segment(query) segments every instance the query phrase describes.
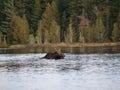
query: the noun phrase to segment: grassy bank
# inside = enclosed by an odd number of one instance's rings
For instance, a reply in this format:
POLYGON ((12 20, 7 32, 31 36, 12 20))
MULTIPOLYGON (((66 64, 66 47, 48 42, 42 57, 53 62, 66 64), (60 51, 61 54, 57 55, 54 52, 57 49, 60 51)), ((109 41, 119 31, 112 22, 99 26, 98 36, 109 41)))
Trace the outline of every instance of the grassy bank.
POLYGON ((33 44, 19 45, 12 45, 8 47, 10 48, 26 48, 39 47, 98 47, 102 46, 100 47, 109 46, 120 46, 120 42, 112 42, 108 43, 54 43, 50 44, 52 43, 46 44, 33 44))
POLYGON ((5 43, 0 43, 0 48, 8 48, 10 46, 5 43))

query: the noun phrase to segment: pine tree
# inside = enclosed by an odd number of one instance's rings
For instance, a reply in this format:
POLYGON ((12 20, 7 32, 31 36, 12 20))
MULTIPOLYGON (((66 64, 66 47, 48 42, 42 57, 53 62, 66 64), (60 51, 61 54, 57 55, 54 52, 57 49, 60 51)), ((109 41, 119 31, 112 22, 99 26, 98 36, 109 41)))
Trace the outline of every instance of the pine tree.
POLYGON ((60 41, 64 42, 66 38, 67 43, 68 42, 78 41, 80 40, 84 42, 90 42, 95 41, 93 42, 114 41, 119 41, 120 36, 119 38, 120 22, 120 14, 119 16, 120 10, 119 11, 120 4, 120 0, 70 0, 0 0, 0 31, 2 36, 1 36, 0 40, 5 43, 7 42, 18 43, 22 43, 24 42, 20 40, 22 39, 18 39, 18 35, 20 37, 17 33, 13 35, 13 32, 16 33, 14 32, 23 31, 19 33, 21 33, 27 30, 23 29, 26 28, 27 27, 30 28, 30 37, 33 42, 35 42, 35 38, 38 43, 48 42, 47 43, 53 42, 53 43, 58 41, 59 43, 59 38, 60 36, 60 41), (90 20, 90 26, 81 29, 83 29, 84 30, 80 31, 79 23, 80 25, 81 20, 77 17, 82 16, 90 20), (20 23, 23 23, 23 21, 27 22, 26 27, 20 23), (71 17, 72 19, 72 25, 70 22, 71 17), (55 36, 56 38, 58 39, 54 40, 55 36), (31 27, 28 27, 28 23, 29 25, 31 27), (21 29, 22 25, 24 26, 23 28, 22 27, 21 29), (11 41, 8 40, 10 39, 11 41))
POLYGON ((65 40, 64 34, 67 30, 69 21, 68 23, 68 19, 65 11, 64 11, 61 16, 61 25, 60 23, 61 27, 60 33, 61 39, 61 41, 64 42, 65 40))
POLYGON ((22 17, 26 12, 26 8, 25 3, 26 5, 25 1, 27 0, 14 0, 15 2, 15 6, 17 15, 21 16, 22 17))
POLYGON ((4 8, 2 10, 2 15, 4 15, 4 19, 2 23, 1 22, 0 31, 1 29, 2 33, 7 34, 8 30, 9 31, 12 18, 15 14, 14 0, 8 0, 4 1, 3 5, 4 3, 4 8))
POLYGON ((69 15, 69 19, 71 16, 75 17, 73 16, 77 16, 81 14, 82 12, 82 6, 83 8, 82 4, 82 0, 69 0, 68 5, 68 6, 67 10, 68 9, 67 11, 70 16, 69 15))
POLYGON ((1 12, 4 6, 3 2, 5 1, 1 0, 0 1, 0 26, 2 21, 4 16, 3 16, 2 12, 1 12))
POLYGON ((8 31, 10 30, 12 17, 15 15, 15 9, 14 4, 14 0, 4 0, 3 5, 4 7, 1 12, 3 16, 3 18, 0 26, 0 30, 3 34, 3 42, 6 43, 7 39, 6 41, 8 31))
MULTIPOLYGON (((26 15, 29 25, 30 26, 31 26, 31 19, 33 15, 33 11, 34 5, 35 0, 24 0, 24 15, 26 15)), ((18 0, 16 0, 16 1, 17 1, 18 0)), ((30 28, 31 28, 32 27, 30 27, 30 28)), ((32 31, 32 30, 31 29, 31 31, 32 31)))
POLYGON ((65 33, 68 27, 69 21, 69 16, 71 15, 68 15, 68 11, 69 3, 71 0, 67 1, 69 0, 58 0, 58 6, 60 17, 59 15, 60 18, 59 23, 60 21, 61 33, 60 31, 61 41, 64 42, 65 40, 64 33, 65 33))
POLYGON ((31 24, 30 24, 32 31, 31 29, 31 34, 32 32, 34 36, 37 29, 39 20, 40 20, 41 14, 41 9, 40 0, 35 0, 34 5, 32 11, 31 20, 31 24))

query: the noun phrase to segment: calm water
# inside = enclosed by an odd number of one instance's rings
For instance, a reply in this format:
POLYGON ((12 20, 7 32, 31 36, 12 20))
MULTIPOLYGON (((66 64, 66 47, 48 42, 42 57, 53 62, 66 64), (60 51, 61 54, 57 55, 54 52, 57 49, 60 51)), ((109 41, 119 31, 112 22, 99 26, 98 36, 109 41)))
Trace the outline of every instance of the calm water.
POLYGON ((1 49, 0 52, 0 90, 120 90, 120 48, 118 47, 100 47, 98 48, 62 48, 62 51, 65 52, 65 59, 57 60, 52 60, 40 59, 40 57, 44 56, 46 52, 53 50, 52 48, 45 48, 21 49, 1 49))

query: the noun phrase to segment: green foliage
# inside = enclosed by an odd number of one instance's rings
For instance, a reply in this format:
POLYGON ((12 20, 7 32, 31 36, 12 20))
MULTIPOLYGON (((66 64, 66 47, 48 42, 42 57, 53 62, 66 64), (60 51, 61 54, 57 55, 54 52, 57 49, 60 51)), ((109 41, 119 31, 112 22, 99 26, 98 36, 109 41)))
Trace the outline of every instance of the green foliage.
POLYGON ((14 4, 14 0, 4 0, 3 5, 4 8, 2 9, 1 14, 3 19, 2 20, 0 27, 0 31, 5 34, 7 34, 7 33, 10 29, 11 21, 14 14, 15 16, 15 9, 14 4))
POLYGON ((29 43, 29 39, 32 43, 38 42, 36 43, 48 43, 69 42, 98 42, 111 41, 109 40, 115 41, 119 41, 120 37, 119 33, 120 27, 120 9, 119 11, 120 4, 120 0, 115 1, 113 0, 0 0, 0 32, 2 33, 2 37, 0 33, 0 42, 7 43, 15 44, 24 43, 29 43), (80 26, 82 20, 78 17, 82 17, 81 16, 90 21, 89 25, 80 26))
POLYGON ((2 34, 0 30, 0 45, 2 42, 2 34))
POLYGON ((66 37, 64 37, 64 31, 65 33, 67 29, 66 28, 68 27, 68 23, 70 23, 66 21, 68 21, 66 14, 66 12, 64 11, 61 16, 62 16, 61 19, 61 23, 60 21, 61 25, 61 30, 60 31, 61 41, 65 42, 64 41, 66 37))
POLYGON ((12 26, 10 31, 8 35, 9 38, 8 39, 9 43, 12 44, 21 44, 28 43, 29 37, 29 28, 28 23, 25 16, 22 17, 18 16, 14 16, 12 22, 12 26))
POLYGON ((37 29, 39 20, 40 20, 41 14, 41 9, 40 0, 35 0, 34 5, 32 9, 31 21, 31 25, 30 25, 33 30, 31 32, 32 34, 33 32, 34 36, 37 29))
POLYGON ((0 26, 2 21, 3 19, 3 17, 2 12, 1 12, 4 6, 3 5, 3 0, 0 0, 0 26))
POLYGON ((26 3, 24 2, 27 0, 14 0, 15 2, 16 11, 17 15, 21 16, 21 17, 25 14, 26 10, 26 6, 25 8, 26 3))

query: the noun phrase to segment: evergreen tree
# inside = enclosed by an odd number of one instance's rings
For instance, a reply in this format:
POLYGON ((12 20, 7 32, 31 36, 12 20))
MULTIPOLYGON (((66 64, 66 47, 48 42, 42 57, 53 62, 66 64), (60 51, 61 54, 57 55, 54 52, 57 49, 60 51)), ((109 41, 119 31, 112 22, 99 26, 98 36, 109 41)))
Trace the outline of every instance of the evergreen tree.
MULTIPOLYGON (((0 42, 4 42, 4 43, 8 42, 15 43, 25 43, 24 41, 28 42, 29 40, 29 39, 26 41, 23 36, 23 38, 18 35, 18 34, 21 30, 20 35, 29 28, 30 29, 30 41, 41 43, 45 43, 43 42, 50 43, 56 43, 60 41, 65 42, 63 41, 70 42, 76 41, 87 42, 96 42, 111 41, 109 40, 115 41, 119 41, 120 20, 120 8, 119 10, 120 4, 120 0, 115 1, 113 0, 0 0, 0 33, 1 31, 0 38, 0 42), (90 23, 90 25, 85 27, 81 26, 80 25, 81 21, 79 17, 81 17, 82 15, 85 19, 89 19, 90 23), (28 23, 24 27, 25 22, 28 23), (21 38, 23 39, 21 41, 20 37, 21 38), (21 28, 22 26, 23 24, 23 28, 21 28)), ((29 33, 24 36, 27 36, 27 38, 29 33)))
POLYGON ((2 32, 3 36, 3 42, 7 43, 6 42, 7 34, 10 29, 11 25, 11 22, 12 18, 15 14, 14 0, 4 0, 3 5, 4 7, 1 12, 2 14, 2 21, 0 27, 0 31, 2 32))
POLYGON ((82 0, 70 0, 68 4, 68 9, 67 7, 68 10, 67 11, 71 18, 72 15, 73 17, 76 16, 80 15, 82 12, 83 5, 82 4, 82 0))
POLYGON ((60 15, 62 16, 61 19, 61 28, 60 32, 61 40, 63 43, 65 40, 64 34, 66 31, 67 26, 68 28, 67 16, 66 17, 66 12, 65 11, 60 15))
POLYGON ((33 32, 34 36, 37 29, 38 25, 38 21, 40 20, 41 14, 41 9, 40 0, 35 0, 32 12, 31 19, 31 25, 30 25, 32 29, 31 32, 32 34, 33 32))
POLYGON ((24 0, 25 5, 24 3, 25 6, 25 13, 23 14, 26 14, 27 19, 30 26, 31 26, 31 19, 33 15, 33 11, 34 5, 35 0, 24 0))
POLYGON ((2 21, 4 22, 1 22, 0 31, 1 29, 2 33, 7 34, 8 30, 9 31, 12 18, 15 14, 14 0, 8 0, 4 1, 3 5, 4 3, 4 8, 2 10, 2 15, 4 15, 4 17, 2 21))
POLYGON ((0 0, 0 24, 0 26, 3 19, 3 13, 1 11, 2 11, 4 6, 3 2, 4 4, 3 0, 0 0))
POLYGON ((26 6, 25 1, 27 0, 13 0, 15 1, 15 5, 17 14, 18 15, 22 17, 25 13, 26 11, 26 9, 25 4, 26 6))

